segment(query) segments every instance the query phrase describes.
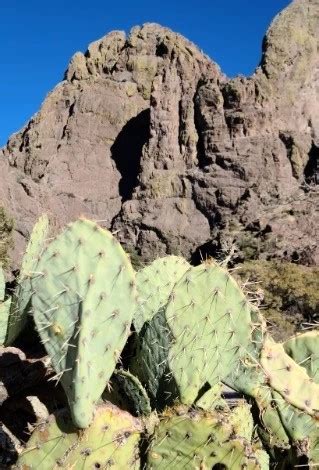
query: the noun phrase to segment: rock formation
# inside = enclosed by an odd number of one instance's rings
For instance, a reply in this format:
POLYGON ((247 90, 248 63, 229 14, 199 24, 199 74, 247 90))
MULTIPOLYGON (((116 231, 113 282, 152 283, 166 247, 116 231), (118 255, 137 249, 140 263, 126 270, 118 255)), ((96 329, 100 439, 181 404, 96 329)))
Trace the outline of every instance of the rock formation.
POLYGON ((295 0, 273 22, 264 39, 261 64, 251 77, 230 79, 224 76, 217 65, 183 37, 155 24, 133 28, 129 35, 116 31, 91 44, 85 54, 77 53, 72 58, 63 80, 47 97, 40 110, 21 131, 10 138, 6 147, 0 150, 0 202, 16 219, 16 259, 38 213, 49 211, 60 225, 82 213, 103 222, 106 227, 116 230, 121 242, 147 259, 166 253, 182 253, 188 258, 228 249, 234 239, 240 249, 252 245, 264 258, 279 257, 309 264, 319 263, 319 142, 319 0, 295 0))

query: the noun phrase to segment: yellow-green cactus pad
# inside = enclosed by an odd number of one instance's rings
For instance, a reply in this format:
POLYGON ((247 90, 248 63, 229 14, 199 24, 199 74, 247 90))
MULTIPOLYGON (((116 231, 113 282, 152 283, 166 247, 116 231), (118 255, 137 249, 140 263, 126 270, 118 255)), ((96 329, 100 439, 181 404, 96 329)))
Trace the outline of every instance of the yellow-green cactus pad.
POLYGON ((250 441, 237 435, 234 425, 226 413, 210 412, 205 412, 193 410, 189 411, 185 408, 180 407, 166 412, 155 431, 148 455, 147 464, 147 469, 152 470, 159 469, 190 470, 211 469, 220 464, 220 468, 256 470, 261 469, 265 470, 269 468, 267 454, 258 449, 258 453, 250 441))
POLYGON ((143 427, 140 421, 124 411, 111 404, 107 403, 98 407, 95 411, 94 418, 90 427, 85 430, 80 431, 75 428, 67 411, 50 416, 47 422, 39 425, 33 433, 18 461, 18 469, 25 470, 37 469, 48 470, 63 468, 68 469, 92 469, 96 468, 133 469, 140 469, 140 462, 139 443, 143 427))
POLYGON ((270 387, 281 394, 285 401, 308 414, 319 418, 319 387, 307 373, 305 369, 297 364, 285 351, 283 345, 275 343, 270 339, 266 339, 261 354, 261 364, 270 387))
POLYGON ((319 385, 319 330, 314 330, 299 334, 298 334, 284 342, 283 346, 287 354, 298 364, 306 369, 309 376, 319 385))

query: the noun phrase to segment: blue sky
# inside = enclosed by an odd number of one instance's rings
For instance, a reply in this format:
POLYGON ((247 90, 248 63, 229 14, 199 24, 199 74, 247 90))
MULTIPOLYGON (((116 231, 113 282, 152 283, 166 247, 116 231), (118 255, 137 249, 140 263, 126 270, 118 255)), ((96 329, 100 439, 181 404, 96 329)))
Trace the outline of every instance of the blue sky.
POLYGON ((126 0, 118 1, 92 0, 0 0, 0 7, 0 132, 0 146, 4 145, 10 135, 19 130, 38 109, 46 95, 62 78, 70 57, 78 50, 85 51, 88 44, 114 29, 128 31, 132 26, 146 22, 157 22, 182 34, 194 42, 222 67, 223 72, 230 76, 241 74, 249 75, 258 64, 261 54, 261 44, 262 38, 274 15, 288 4, 289 0, 126 0))

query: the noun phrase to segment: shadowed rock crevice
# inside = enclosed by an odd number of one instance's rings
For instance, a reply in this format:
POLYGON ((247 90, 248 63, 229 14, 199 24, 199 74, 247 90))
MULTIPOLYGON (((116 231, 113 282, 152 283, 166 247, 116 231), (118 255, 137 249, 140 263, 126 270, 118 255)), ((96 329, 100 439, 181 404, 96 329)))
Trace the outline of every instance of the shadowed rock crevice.
POLYGON ((203 134, 206 129, 206 126, 201 113, 200 105, 200 101, 199 90, 202 84, 201 80, 198 84, 196 92, 193 99, 194 113, 194 123, 196 131, 198 136, 197 147, 197 160, 199 168, 204 168, 211 161, 207 158, 205 150, 205 143, 204 139, 203 134))
POLYGON ((218 248, 217 244, 211 241, 209 241, 196 248, 197 249, 193 252, 190 260, 192 265, 196 266, 201 264, 204 261, 211 258, 218 259, 218 248))
POLYGON ((319 184, 319 147, 317 147, 313 142, 311 149, 309 153, 309 158, 304 171, 306 182, 311 183, 319 184))
POLYGON ((111 156, 115 163, 117 168, 121 175, 121 179, 119 183, 119 192, 123 202, 129 199, 131 199, 134 189, 137 185, 143 146, 146 144, 149 139, 150 117, 150 109, 146 109, 127 122, 117 137, 111 148, 111 156))

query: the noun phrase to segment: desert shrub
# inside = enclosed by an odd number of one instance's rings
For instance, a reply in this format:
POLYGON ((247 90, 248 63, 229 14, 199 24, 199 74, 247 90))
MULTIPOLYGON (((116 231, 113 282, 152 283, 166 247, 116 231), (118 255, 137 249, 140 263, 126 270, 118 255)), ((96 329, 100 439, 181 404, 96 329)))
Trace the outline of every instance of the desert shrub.
POLYGON ((10 249, 13 245, 13 239, 12 235, 14 226, 14 222, 12 218, 8 215, 3 207, 0 207, 0 265, 1 263, 5 269, 9 263, 9 253, 8 255, 10 249))
POLYGON ((238 266, 237 274, 241 281, 250 281, 248 288, 253 294, 261 290, 263 291, 263 299, 262 304, 266 318, 273 326, 274 336, 282 338, 287 337, 294 333, 303 321, 312 322, 319 318, 319 267, 310 267, 286 262, 253 260, 244 263, 238 266))

